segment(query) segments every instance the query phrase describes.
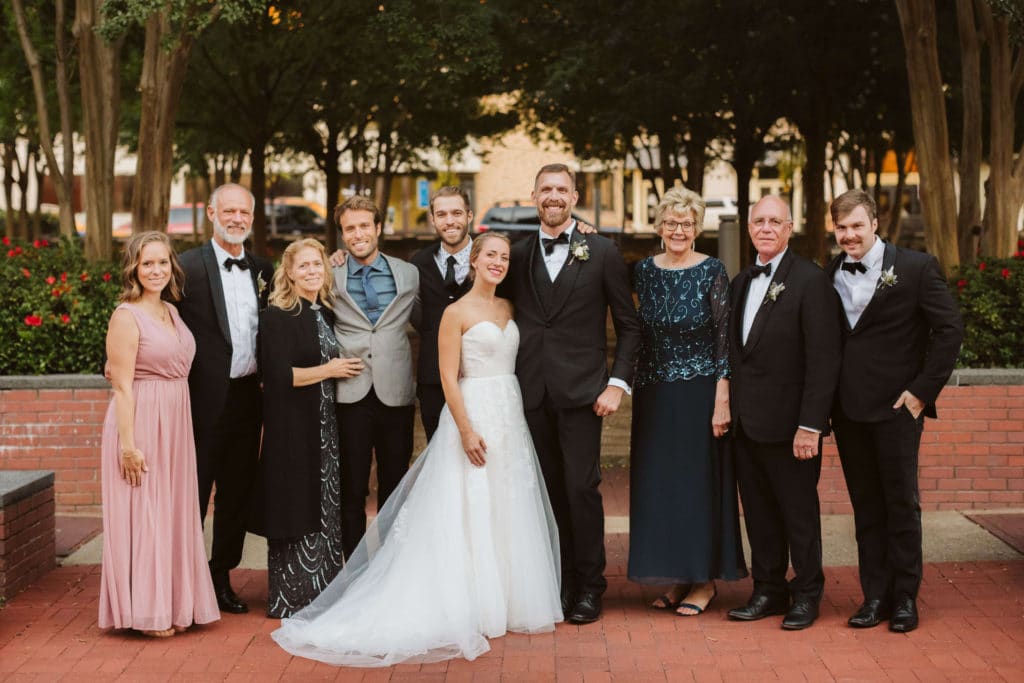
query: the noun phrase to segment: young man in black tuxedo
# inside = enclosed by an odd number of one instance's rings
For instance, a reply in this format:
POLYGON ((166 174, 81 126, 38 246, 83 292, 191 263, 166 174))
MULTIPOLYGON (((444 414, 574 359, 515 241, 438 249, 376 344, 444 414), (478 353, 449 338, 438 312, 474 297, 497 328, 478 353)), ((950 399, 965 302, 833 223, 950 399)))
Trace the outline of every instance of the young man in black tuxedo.
POLYGON ((178 304, 181 316, 196 339, 196 355, 188 378, 196 447, 201 517, 205 519, 211 491, 216 483, 215 511, 210 569, 220 610, 240 614, 249 610, 232 589, 228 574, 241 560, 252 488, 258 468, 258 453, 262 416, 262 400, 257 368, 256 341, 259 309, 265 306, 273 271, 270 261, 245 251, 242 244, 250 235, 255 206, 252 194, 241 185, 227 184, 214 189, 207 207, 207 215, 215 227, 212 241, 183 253, 179 259, 185 275, 183 298, 178 304))
POLYGON ((936 418, 935 401, 954 368, 963 336, 962 320, 935 257, 885 244, 877 235, 877 211, 873 198, 861 190, 851 190, 837 197, 830 207, 837 242, 844 252, 833 261, 828 270, 842 303, 841 325, 844 342, 839 387, 831 420, 846 481, 854 509, 860 576, 864 602, 848 623, 855 628, 873 627, 888 618, 891 632, 910 632, 918 626, 916 600, 922 576, 922 533, 917 473, 919 444, 925 416, 936 418))
POLYGON ((729 618, 748 621, 784 613, 783 628, 797 630, 811 626, 817 617, 824 586, 821 549, 820 511, 817 488, 821 467, 821 438, 828 430, 829 409, 838 378, 840 345, 837 298, 821 268, 787 249, 793 225, 788 205, 777 196, 766 196, 752 206, 748 228, 757 255, 754 266, 739 274, 731 284, 730 359, 730 394, 735 451, 735 465, 751 552, 753 594, 746 605, 729 611, 729 618), (791 557, 795 576, 787 587, 786 572, 791 557))
POLYGON ((436 191, 430 199, 430 218, 439 238, 438 242, 417 252, 409 261, 419 269, 419 295, 413 315, 413 322, 419 334, 419 346, 417 370, 417 394, 420 404, 421 419, 428 441, 436 431, 445 400, 440 381, 438 358, 438 330, 441 318, 446 307, 461 297, 472 285, 468 277, 471 242, 469 231, 473 216, 468 195, 460 186, 445 186, 436 191))
POLYGON ((601 617, 601 597, 605 590, 604 513, 600 491, 600 446, 602 418, 615 412, 632 379, 640 334, 624 259, 610 240, 595 234, 581 234, 571 213, 578 200, 574 173, 564 164, 548 164, 538 172, 532 197, 537 207, 541 225, 539 232, 516 243, 512 249, 509 277, 500 293, 512 300, 521 337, 516 370, 522 390, 526 414, 560 534, 563 609, 572 623, 590 623, 601 617), (616 335, 616 352, 609 379, 607 364, 607 317, 610 310, 616 335))

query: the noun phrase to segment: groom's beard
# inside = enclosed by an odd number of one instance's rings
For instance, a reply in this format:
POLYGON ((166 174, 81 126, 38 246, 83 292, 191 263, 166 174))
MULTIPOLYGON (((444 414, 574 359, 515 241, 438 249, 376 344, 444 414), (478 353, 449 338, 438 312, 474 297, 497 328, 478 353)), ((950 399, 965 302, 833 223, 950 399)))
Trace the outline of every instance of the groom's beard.
POLYGON ((568 203, 564 202, 549 201, 543 204, 538 210, 539 220, 543 226, 554 229, 562 226, 566 224, 570 218, 571 214, 568 203))
POLYGON ((215 233, 222 239, 229 244, 238 245, 243 244, 249 237, 252 231, 251 227, 247 228, 242 236, 229 233, 226 227, 214 218, 213 223, 215 233))

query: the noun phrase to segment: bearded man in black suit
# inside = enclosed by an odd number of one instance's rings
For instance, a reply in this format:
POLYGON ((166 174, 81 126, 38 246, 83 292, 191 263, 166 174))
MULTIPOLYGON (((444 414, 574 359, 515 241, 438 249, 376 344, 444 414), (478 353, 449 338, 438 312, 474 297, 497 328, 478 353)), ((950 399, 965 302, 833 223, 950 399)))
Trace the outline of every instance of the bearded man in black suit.
POLYGON ((822 269, 787 248, 793 227, 788 205, 778 196, 766 196, 751 208, 748 230, 757 254, 755 265, 738 275, 731 284, 730 361, 730 398, 733 415, 735 466, 751 550, 753 593, 747 604, 729 611, 729 618, 748 621, 785 613, 782 627, 796 631, 811 626, 817 617, 824 586, 821 547, 820 509, 817 488, 821 467, 821 437, 828 432, 829 409, 838 378, 840 342, 837 299, 822 269), (787 587, 786 572, 791 557, 795 576, 787 587))
POLYGON ((182 301, 178 302, 180 313, 196 340, 196 353, 189 377, 189 384, 196 449, 201 517, 205 519, 212 488, 216 485, 212 551, 209 564, 220 610, 240 614, 249 611, 230 586, 229 572, 240 563, 249 514, 250 497, 257 472, 259 442, 262 419, 262 400, 257 368, 256 341, 259 309, 265 306, 273 271, 270 261, 245 251, 242 245, 251 233, 255 204, 253 195, 241 185, 227 184, 213 190, 206 211, 215 228, 212 241, 181 254, 180 261, 185 277, 182 301))
POLYGON ((918 482, 918 452, 925 416, 936 418, 935 401, 954 368, 963 336, 963 323, 935 257, 886 244, 877 235, 877 210, 873 198, 861 190, 851 190, 837 197, 830 207, 837 242, 844 252, 831 263, 829 272, 842 303, 841 324, 844 344, 839 385, 832 420, 841 462, 854 510, 860 575, 864 602, 848 623, 857 628, 873 627, 888 618, 891 632, 910 632, 918 626, 916 599, 922 578, 922 534, 918 482))
POLYGON ((521 336, 516 371, 522 390, 525 410, 560 535, 563 610, 570 622, 581 624, 596 621, 601 614, 601 597, 605 590, 604 514, 600 490, 600 446, 602 418, 615 412, 632 379, 640 332, 624 260, 612 241, 595 234, 581 234, 571 213, 578 200, 574 172, 563 164, 551 164, 539 169, 532 196, 539 212, 540 230, 512 246, 510 275, 500 293, 512 300, 521 336), (609 378, 607 363, 607 318, 610 310, 617 344, 609 378))
POLYGON ((417 252, 409 261, 419 269, 419 293, 412 319, 419 335, 419 348, 417 370, 417 396, 420 402, 421 419, 428 441, 436 431, 445 400, 440 381, 438 353, 438 328, 445 309, 470 289, 472 281, 468 278, 471 243, 469 231, 473 216, 468 195, 460 186, 445 186, 437 190, 430 198, 430 218, 439 238, 438 242, 417 252))

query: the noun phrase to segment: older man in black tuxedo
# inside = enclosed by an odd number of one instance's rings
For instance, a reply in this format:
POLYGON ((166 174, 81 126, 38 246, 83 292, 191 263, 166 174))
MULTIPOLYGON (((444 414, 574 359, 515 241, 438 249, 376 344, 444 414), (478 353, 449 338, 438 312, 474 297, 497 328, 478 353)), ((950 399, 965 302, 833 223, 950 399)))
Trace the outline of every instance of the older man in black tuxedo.
POLYGON ((196 449, 201 514, 204 520, 212 489, 216 483, 213 541, 210 569, 220 610, 240 614, 249 610, 232 589, 228 574, 241 560, 248 519, 250 496, 257 472, 259 440, 262 421, 262 400, 257 369, 256 341, 259 309, 265 305, 273 270, 271 263, 244 250, 243 244, 250 234, 255 206, 252 194, 241 185, 225 184, 213 190, 206 211, 215 228, 212 241, 181 254, 180 263, 185 274, 183 298, 178 304, 181 316, 196 339, 196 355, 189 376, 189 382, 196 449))
POLYGON ((787 249, 793 225, 788 205, 777 196, 765 196, 750 209, 749 234, 758 255, 754 266, 738 275, 731 284, 730 368, 736 471, 751 551, 753 594, 746 605, 729 611, 731 619, 750 621, 784 613, 783 628, 795 630, 810 627, 816 618, 824 587, 821 550, 820 512, 817 487, 821 467, 820 448, 822 435, 828 431, 829 410, 838 377, 840 344, 837 298, 821 268, 787 249), (795 576, 787 587, 786 572, 791 557, 795 576))
POLYGON ((850 627, 871 628, 888 618, 891 632, 910 632, 918 626, 916 599, 922 576, 922 533, 917 473, 919 444, 925 416, 936 418, 935 401, 953 369, 963 337, 962 320, 935 258, 925 254, 900 248, 878 239, 875 201, 862 190, 851 190, 837 197, 830 208, 837 242, 844 252, 831 263, 829 272, 842 303, 841 324, 844 342, 840 379, 832 422, 847 485, 854 508, 863 604, 849 620, 850 627))
POLYGON ((602 418, 615 412, 633 376, 640 335, 625 263, 613 242, 596 234, 582 234, 570 213, 578 200, 574 173, 564 164, 549 164, 537 173, 533 195, 541 225, 540 230, 512 246, 510 275, 500 293, 512 299, 521 336, 516 370, 522 389, 527 421, 534 441, 560 535, 563 609, 570 622, 581 624, 596 621, 602 612, 601 597, 605 590, 604 514, 600 490, 600 447, 602 418), (616 335, 616 351, 610 374, 607 365, 607 318, 610 311, 616 335))

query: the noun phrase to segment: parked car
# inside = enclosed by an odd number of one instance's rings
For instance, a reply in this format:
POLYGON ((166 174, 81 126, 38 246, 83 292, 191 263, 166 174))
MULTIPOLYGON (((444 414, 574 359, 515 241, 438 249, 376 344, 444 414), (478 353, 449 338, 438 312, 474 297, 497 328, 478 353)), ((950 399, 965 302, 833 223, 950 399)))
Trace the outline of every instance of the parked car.
MULTIPOLYGON (((475 232, 498 231, 509 235, 511 239, 515 240, 537 231, 541 227, 536 206, 532 204, 521 204, 517 202, 499 202, 488 209, 475 227, 475 232)), ((602 226, 598 231, 602 233, 610 233, 621 232, 621 229, 610 228, 602 226)), ((573 212, 572 216, 575 220, 585 223, 590 223, 573 212)))
MULTIPOLYGON (((187 204, 170 206, 166 232, 171 236, 181 238, 193 236, 193 207, 195 207, 195 233, 201 238, 203 234, 203 222, 205 218, 205 205, 201 203, 197 204, 191 203, 187 204)), ((130 219, 114 226, 113 238, 129 238, 132 233, 132 223, 130 219)))
MULTIPOLYGON (((265 209, 268 236, 273 237, 286 238, 297 236, 324 236, 327 214, 325 208, 319 204, 300 197, 277 197, 266 202, 265 209)), ((193 203, 179 205, 170 207, 167 233, 173 237, 187 238, 193 236, 193 203)), ((116 226, 113 232, 114 238, 128 238, 132 232, 132 224, 130 220, 116 226)), ((197 222, 196 233, 201 237, 203 233, 203 222, 205 218, 205 205, 201 203, 195 205, 197 222)))

